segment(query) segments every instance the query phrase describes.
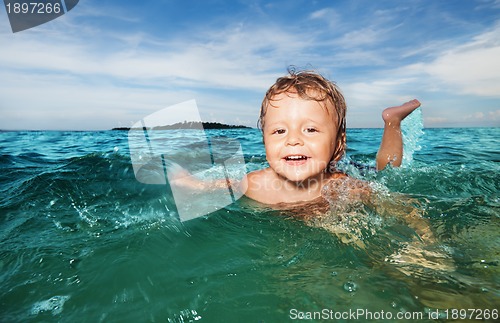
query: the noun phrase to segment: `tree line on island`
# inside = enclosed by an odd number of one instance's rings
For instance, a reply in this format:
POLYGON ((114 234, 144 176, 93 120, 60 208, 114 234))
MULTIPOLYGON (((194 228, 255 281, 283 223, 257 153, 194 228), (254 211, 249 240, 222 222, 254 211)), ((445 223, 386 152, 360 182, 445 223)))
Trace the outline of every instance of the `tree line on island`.
MULTIPOLYGON (((153 127, 146 127, 147 129, 152 130, 166 130, 189 129, 201 129, 202 126, 204 130, 205 129, 245 129, 250 129, 251 127, 240 125, 232 125, 224 124, 216 122, 210 122, 188 121, 180 122, 170 125, 159 126, 153 127)), ((134 130, 143 130, 143 128, 118 127, 111 130, 127 130, 125 131, 134 130)))

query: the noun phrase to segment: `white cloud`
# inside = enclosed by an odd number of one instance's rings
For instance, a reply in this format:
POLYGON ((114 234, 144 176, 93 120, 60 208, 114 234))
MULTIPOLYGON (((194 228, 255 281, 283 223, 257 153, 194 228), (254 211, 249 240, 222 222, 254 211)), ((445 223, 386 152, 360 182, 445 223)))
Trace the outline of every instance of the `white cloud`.
POLYGON ((488 117, 490 120, 499 121, 500 121, 500 109, 499 109, 495 111, 491 111, 488 113, 488 117))
POLYGON ((52 72, 115 78, 137 84, 152 85, 156 82, 167 82, 173 85, 178 84, 204 87, 263 90, 276 74, 269 72, 283 68, 287 57, 303 54, 303 49, 313 45, 313 40, 309 37, 269 26, 238 26, 219 30, 207 30, 197 33, 196 37, 181 35, 174 39, 159 40, 140 33, 130 34, 121 34, 100 32, 98 41, 92 42, 94 30, 75 39, 58 34, 41 37, 40 33, 27 33, 19 35, 3 35, 5 45, 0 53, 0 66, 8 69, 13 67, 19 70, 47 70, 52 72), (103 42, 109 43, 111 49, 101 46, 103 42))
POLYGON ((500 121, 500 110, 495 110, 497 111, 481 112, 477 112, 470 114, 465 115, 462 119, 465 121, 487 121, 491 122, 496 121, 500 121))
POLYGON ((500 97, 500 32, 500 23, 491 29, 478 35, 464 44, 456 45, 451 40, 443 41, 431 41, 420 54, 421 61, 391 69, 382 69, 373 71, 365 75, 363 80, 357 80, 346 83, 340 85, 345 94, 348 104, 351 109, 351 114, 356 116, 350 119, 367 125, 370 120, 378 120, 379 110, 383 107, 398 104, 410 99, 414 96, 422 100, 425 117, 425 121, 428 126, 451 125, 455 126, 482 125, 498 125, 500 118, 495 110, 499 105, 495 99, 500 97), (430 57, 435 57, 428 62, 424 61, 430 57), (475 112, 470 114, 472 105, 475 112))
POLYGON ((371 45, 375 44, 381 41, 381 39, 385 39, 386 31, 382 30, 373 29, 372 27, 369 27, 351 31, 346 33, 341 37, 335 41, 338 45, 344 48, 353 48, 362 46, 371 45))
POLYGON ((139 33, 132 34, 101 31, 90 29, 79 30, 70 23, 65 22, 66 30, 61 33, 51 27, 16 34, 6 33, 0 35, 3 46, 0 52, 0 128, 9 129, 104 129, 116 126, 127 126, 155 110, 193 98, 199 100, 199 106, 207 111, 207 116, 222 121, 246 120, 248 125, 255 125, 259 102, 266 89, 276 78, 276 71, 284 72, 286 56, 299 53, 313 41, 302 35, 267 26, 260 27, 240 25, 218 30, 207 30, 196 33, 196 37, 180 35, 170 39, 160 39, 139 33), (247 91, 239 101, 228 91, 247 91), (73 31, 79 33, 79 38, 72 38, 73 31), (255 98, 248 99, 248 93, 255 93, 255 98))
POLYGON ((465 121, 479 121, 484 120, 485 114, 486 113, 480 112, 474 112, 476 113, 465 115, 461 118, 465 121))
POLYGON ((310 19, 326 19, 336 14, 333 8, 324 8, 319 10, 318 10, 311 13, 309 16, 310 19))
POLYGON ((453 89, 462 93, 483 96, 500 97, 500 24, 497 24, 493 29, 477 36, 470 42, 444 51, 438 58, 431 62, 426 64, 417 64, 414 68, 420 68, 428 74, 446 84, 451 85, 453 89))
POLYGON ((5 85, 0 90, 0 129, 67 129, 86 130, 109 129, 113 127, 130 126, 147 115, 171 105, 193 99, 197 101, 203 120, 233 123, 238 118, 250 126, 255 126, 258 113, 260 96, 254 100, 240 100, 230 97, 225 97, 212 92, 181 89, 172 90, 167 87, 157 88, 146 88, 119 86, 104 82, 90 83, 77 77, 58 75, 30 75, 30 79, 20 78, 13 74, 5 73, 2 75, 13 81, 5 85))

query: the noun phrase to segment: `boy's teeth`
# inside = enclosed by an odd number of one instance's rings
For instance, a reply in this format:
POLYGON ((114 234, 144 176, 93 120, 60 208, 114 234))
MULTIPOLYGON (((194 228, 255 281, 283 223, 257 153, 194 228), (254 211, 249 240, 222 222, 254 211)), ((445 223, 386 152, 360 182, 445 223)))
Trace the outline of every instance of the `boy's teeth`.
POLYGON ((289 160, 296 160, 307 159, 307 157, 302 155, 298 155, 294 156, 287 156, 286 159, 289 160))

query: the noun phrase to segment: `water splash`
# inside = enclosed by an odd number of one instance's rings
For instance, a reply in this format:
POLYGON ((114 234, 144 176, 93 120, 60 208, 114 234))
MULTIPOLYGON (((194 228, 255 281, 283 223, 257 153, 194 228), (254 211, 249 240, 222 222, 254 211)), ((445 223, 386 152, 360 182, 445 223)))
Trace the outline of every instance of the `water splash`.
POLYGON ((402 131, 403 135, 403 157, 402 166, 407 166, 413 161, 413 157, 414 153, 422 148, 419 143, 421 138, 424 134, 423 128, 424 128, 422 113, 421 107, 414 111, 402 121, 401 126, 402 131))

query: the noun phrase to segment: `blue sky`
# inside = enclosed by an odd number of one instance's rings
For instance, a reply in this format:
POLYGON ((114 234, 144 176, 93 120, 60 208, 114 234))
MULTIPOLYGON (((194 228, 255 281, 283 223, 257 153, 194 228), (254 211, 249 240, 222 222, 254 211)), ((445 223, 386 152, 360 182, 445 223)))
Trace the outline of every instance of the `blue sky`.
POLYGON ((74 9, 58 19, 25 31, 12 34, 4 6, 0 11, 0 129, 47 129, 94 130, 130 126, 144 117, 161 109, 187 100, 196 99, 202 120, 255 126, 262 97, 268 87, 292 65, 302 68, 315 69, 336 82, 344 93, 348 106, 348 127, 382 127, 380 115, 383 108, 417 97, 422 103, 425 127, 500 126, 500 0, 434 1, 342 1, 255 1, 81 0, 74 9))

